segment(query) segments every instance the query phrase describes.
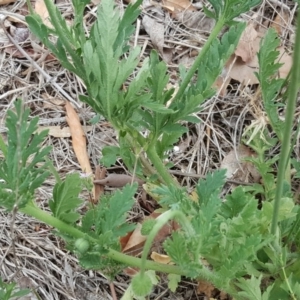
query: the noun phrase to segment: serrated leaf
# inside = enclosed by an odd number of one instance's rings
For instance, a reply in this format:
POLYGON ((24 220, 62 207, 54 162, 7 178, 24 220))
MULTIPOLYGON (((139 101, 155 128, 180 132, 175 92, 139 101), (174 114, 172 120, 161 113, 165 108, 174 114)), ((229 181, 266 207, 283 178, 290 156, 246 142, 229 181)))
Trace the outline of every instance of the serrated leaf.
MULTIPOLYGON (((224 1, 224 18, 226 19, 226 23, 230 22, 235 18, 246 12, 247 12, 253 7, 257 6, 261 1, 262 0, 247 0, 243 1, 239 0, 226 0, 228 1, 224 1)), ((220 0, 216 1, 220 2, 220 0)), ((212 0, 215 1, 217 0, 212 0)))
POLYGON ((124 52, 128 50, 127 43, 130 36, 134 29, 133 22, 137 17, 139 13, 138 8, 140 1, 133 5, 129 5, 122 19, 118 10, 114 8, 114 3, 110 1, 106 0, 101 2, 98 12, 97 20, 91 30, 90 37, 83 47, 83 57, 86 69, 86 84, 91 95, 97 101, 90 101, 89 104, 94 108, 96 112, 102 114, 105 118, 114 123, 115 127, 122 127, 126 118, 124 120, 124 115, 128 114, 125 99, 132 102, 132 99, 124 98, 124 92, 120 93, 120 89, 122 85, 138 64, 138 57, 140 50, 137 48, 131 51, 126 59, 120 59, 124 52), (123 104, 123 108, 119 109, 121 103, 123 104), (98 86, 102 89, 94 89, 98 86))
POLYGON ((144 274, 138 273, 138 274, 134 276, 131 282, 132 290, 134 292, 135 296, 142 297, 149 295, 152 289, 152 282, 149 276, 145 273, 144 274))
POLYGON ((208 174, 205 179, 200 179, 196 187, 196 189, 198 196, 199 200, 199 204, 203 203, 205 205, 208 203, 212 195, 218 195, 218 194, 225 183, 225 178, 226 170, 219 170, 212 173, 208 174))
POLYGON ((126 233, 134 229, 135 225, 126 223, 126 217, 128 212, 132 207, 134 203, 134 195, 137 189, 137 184, 131 185, 133 186, 127 185, 121 190, 123 191, 118 190, 110 197, 104 197, 95 209, 95 231, 98 235, 103 234, 107 232, 112 232, 112 236, 116 237, 120 237, 126 235, 126 233))
POLYGON ((262 299, 261 289, 260 287, 262 276, 262 275, 258 278, 251 276, 251 278, 247 280, 243 278, 238 278, 238 283, 235 284, 243 291, 238 292, 238 295, 242 297, 246 298, 250 300, 255 300, 262 299))
POLYGON ((150 102, 146 103, 146 102, 142 104, 143 107, 151 109, 154 113, 155 112, 163 114, 167 114, 174 113, 174 111, 173 110, 168 108, 161 104, 153 102, 150 102))
POLYGON ((102 149, 102 153, 103 157, 100 160, 100 161, 105 167, 109 167, 115 164, 116 161, 118 156, 120 155, 120 148, 115 146, 107 146, 102 149))
POLYGON ((193 278, 199 274, 199 269, 201 269, 201 266, 199 262, 199 258, 194 256, 193 250, 196 245, 190 244, 190 241, 182 233, 178 232, 173 232, 171 237, 166 240, 163 245, 166 252, 172 259, 172 261, 178 265, 187 272, 188 276, 193 278), (182 251, 183 248, 186 251, 182 251))
POLYGON ((231 194, 226 197, 226 201, 223 204, 221 208, 220 213, 226 218, 232 218, 239 215, 246 205, 252 200, 253 200, 253 196, 251 194, 245 193, 245 192, 242 187, 238 187, 231 194))
POLYGON ((57 183, 54 188, 53 193, 53 200, 49 201, 49 206, 54 216, 59 219, 65 222, 70 224, 74 224, 78 220, 80 216, 76 211, 82 203, 82 199, 79 199, 79 194, 82 190, 81 186, 81 182, 79 174, 71 174, 67 175, 65 181, 61 183, 57 183))
POLYGON ((119 263, 111 259, 108 259, 105 255, 101 256, 99 253, 95 252, 96 253, 88 253, 84 255, 79 258, 79 262, 82 267, 89 270, 100 270, 105 274, 110 276, 111 275, 115 276, 114 275, 119 272, 120 272, 123 266, 119 263))
POLYGON ((174 293, 176 290, 178 286, 178 284, 181 280, 181 276, 176 274, 168 274, 167 278, 168 278, 169 282, 168 280, 168 288, 174 293))
POLYGON ((51 147, 42 147, 47 131, 36 134, 38 118, 34 118, 28 122, 29 114, 29 109, 24 109, 22 102, 18 99, 15 103, 16 113, 12 111, 8 111, 7 115, 6 124, 8 131, 8 141, 6 146, 7 154, 4 160, 0 161, 0 177, 3 181, 0 184, 0 203, 7 208, 11 210, 15 204, 20 208, 25 206, 33 197, 35 189, 41 186, 50 173, 47 169, 49 163, 44 162, 46 157, 50 151, 51 147))
POLYGON ((279 51, 276 50, 280 43, 280 41, 275 30, 273 29, 269 29, 262 41, 260 50, 258 53, 259 67, 259 71, 256 75, 260 83, 262 95, 264 106, 271 124, 279 139, 282 140, 283 134, 284 123, 279 117, 278 111, 279 105, 276 101, 277 96, 284 84, 284 79, 276 78, 279 70, 282 64, 278 63, 279 51))
POLYGON ((22 297, 27 295, 32 291, 29 289, 23 289, 18 291, 14 293, 13 293, 11 297, 22 297))

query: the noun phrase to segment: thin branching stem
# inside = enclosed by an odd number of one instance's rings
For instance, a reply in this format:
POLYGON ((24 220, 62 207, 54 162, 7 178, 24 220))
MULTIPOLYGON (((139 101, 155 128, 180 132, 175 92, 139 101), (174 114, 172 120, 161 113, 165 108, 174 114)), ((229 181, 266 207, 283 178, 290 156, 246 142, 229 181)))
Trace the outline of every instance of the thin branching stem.
POLYGON ((189 70, 180 86, 178 91, 173 100, 174 102, 182 97, 187 87, 195 73, 199 67, 200 63, 202 62, 204 57, 209 50, 212 43, 217 37, 221 31, 225 24, 225 19, 221 17, 220 17, 212 31, 210 35, 198 56, 189 70))
MULTIPOLYGON (((283 188, 287 167, 287 163, 289 159, 291 144, 291 137, 293 124, 296 105, 297 95, 299 89, 300 75, 300 27, 298 26, 297 28, 295 46, 293 54, 293 65, 291 73, 291 80, 290 85, 288 91, 288 99, 286 109, 285 123, 284 132, 280 155, 278 172, 277 177, 277 184, 275 198, 273 217, 272 218, 271 233, 275 235, 277 230, 278 218, 281 196, 282 198, 283 188)), ((300 24, 300 14, 298 9, 297 24, 300 24)))

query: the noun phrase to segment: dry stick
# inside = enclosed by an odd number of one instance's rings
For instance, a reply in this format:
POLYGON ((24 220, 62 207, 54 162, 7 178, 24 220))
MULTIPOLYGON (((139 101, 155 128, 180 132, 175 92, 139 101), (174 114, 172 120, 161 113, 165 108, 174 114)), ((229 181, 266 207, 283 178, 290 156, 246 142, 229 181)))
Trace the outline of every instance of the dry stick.
POLYGON ((113 282, 110 282, 109 284, 111 292, 111 297, 112 295, 113 300, 117 300, 118 299, 116 294, 115 287, 113 282))
POLYGON ((11 280, 16 277, 20 270, 17 263, 17 259, 15 245, 15 239, 16 239, 15 235, 15 231, 14 224, 15 226, 16 215, 18 210, 18 206, 16 205, 15 204, 12 213, 12 218, 10 226, 10 229, 12 242, 10 246, 12 247, 13 257, 13 258, 15 265, 16 270, 13 275, 10 279, 11 280))
MULTIPOLYGON (((15 243, 14 228, 16 213, 16 207, 13 208, 12 219, 10 223, 11 241, 11 243, 5 252, 2 258, 1 259, 0 263, 0 267, 1 269, 4 261, 4 260, 9 253, 12 248, 14 263, 15 263, 15 267, 18 268, 17 265, 15 249, 15 243)), ((17 268, 17 272, 13 274, 13 276, 9 279, 12 280, 19 271, 17 268)))
POLYGON ((47 83, 50 83, 54 87, 67 99, 72 103, 79 109, 81 108, 75 100, 57 84, 54 80, 54 78, 49 75, 33 60, 13 38, 7 31, 4 25, 4 20, 5 20, 7 16, 5 14, 4 18, 0 18, 0 24, 3 30, 10 41, 29 61, 44 77, 47 81, 47 83))

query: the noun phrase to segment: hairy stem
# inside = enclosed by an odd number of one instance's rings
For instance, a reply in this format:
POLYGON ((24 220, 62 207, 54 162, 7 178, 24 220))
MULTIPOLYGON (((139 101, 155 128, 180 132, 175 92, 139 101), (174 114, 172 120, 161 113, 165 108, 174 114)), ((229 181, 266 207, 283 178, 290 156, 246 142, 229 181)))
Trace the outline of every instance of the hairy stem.
MULTIPOLYGON (((73 226, 69 225, 37 207, 32 203, 19 210, 20 211, 36 219, 41 221, 46 224, 54 227, 58 230, 62 232, 66 233, 75 238, 86 238, 86 234, 81 231, 73 226)), ((142 259, 130 256, 117 251, 110 248, 107 256, 112 259, 128 266, 136 267, 141 268, 142 264, 142 259)), ((182 275, 186 275, 185 271, 178 267, 173 265, 167 265, 147 260, 144 264, 144 268, 161 272, 182 275)), ((90 240, 96 242, 96 239, 90 238, 90 240)))
MULTIPOLYGON (((291 136, 296 105, 297 95, 299 89, 300 75, 300 55, 299 57, 300 49, 300 26, 297 27, 295 46, 293 54, 293 64, 291 74, 291 80, 288 92, 288 98, 286 110, 285 123, 284 132, 280 155, 278 172, 277 177, 277 184, 275 198, 273 217, 272 218, 271 233, 275 235, 277 227, 279 210, 280 206, 280 202, 282 195, 283 191, 283 187, 286 173, 287 164, 289 157, 291 145, 291 136)), ((297 24, 300 24, 300 14, 298 9, 297 24)))
POLYGON ((175 178, 170 174, 158 155, 154 146, 150 145, 146 152, 148 157, 156 170, 158 176, 162 178, 164 184, 171 186, 176 185, 174 186, 179 186, 179 185, 175 178))
POLYGON ((142 275, 145 271, 146 267, 147 257, 151 247, 153 241, 156 236, 161 228, 171 220, 175 218, 177 218, 181 225, 182 225, 183 229, 185 229, 189 235, 193 235, 194 234, 194 230, 190 223, 182 212, 177 210, 169 210, 159 216, 156 220, 156 222, 148 236, 145 244, 143 250, 141 259, 142 259, 141 269, 141 273, 142 275))

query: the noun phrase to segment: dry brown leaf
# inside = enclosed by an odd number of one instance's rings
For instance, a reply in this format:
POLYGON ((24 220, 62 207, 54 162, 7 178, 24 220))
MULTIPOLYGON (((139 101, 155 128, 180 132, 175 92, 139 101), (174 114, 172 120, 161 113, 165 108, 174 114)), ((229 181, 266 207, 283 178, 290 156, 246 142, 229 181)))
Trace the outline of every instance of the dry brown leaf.
POLYGON ((79 163, 83 172, 88 173, 86 174, 92 173, 92 171, 89 160, 86 147, 86 138, 85 133, 80 123, 79 117, 75 110, 72 106, 67 100, 66 102, 65 108, 66 110, 66 118, 68 125, 69 125, 72 138, 72 142, 73 148, 79 163))
POLYGON ((199 281, 198 282, 197 289, 197 293, 198 295, 203 294, 207 297, 210 298, 212 297, 213 292, 215 289, 215 287, 210 283, 206 281, 202 280, 201 280, 199 281))
POLYGON ((153 251, 150 256, 153 261, 164 264, 168 264, 172 263, 171 259, 168 255, 160 254, 154 251, 153 251))
POLYGON ((21 43, 26 41, 28 39, 30 32, 28 28, 20 27, 11 26, 11 34, 14 39, 17 43, 21 43))
MULTIPOLYGON (((173 231, 178 229, 179 227, 178 223, 172 220, 163 226, 155 237, 154 239, 154 243, 158 245, 168 237, 173 231)), ((161 213, 154 212, 152 213, 146 218, 144 219, 148 219, 150 218, 155 219, 161 215, 161 213)))
POLYGON ((131 176, 123 174, 109 174, 106 178, 102 179, 94 180, 94 183, 97 184, 109 186, 114 187, 122 187, 126 185, 126 184, 130 184, 133 182, 131 181, 136 182, 140 185, 144 184, 144 181, 141 180, 135 177, 134 178, 131 176))
POLYGON ((139 273, 139 268, 130 267, 126 267, 128 268, 123 269, 123 273, 128 276, 132 277, 139 273))
POLYGON ((177 20, 190 29, 199 30, 203 32, 211 32, 211 31, 215 25, 216 21, 213 19, 206 16, 202 11, 198 11, 184 10, 185 11, 174 12, 172 16, 177 20))
POLYGON ((231 179, 236 179, 242 182, 248 183, 249 182, 259 182, 261 176, 252 163, 243 160, 248 157, 252 157, 256 155, 250 148, 243 145, 240 145, 237 149, 233 149, 226 155, 221 163, 220 169, 227 169, 226 178, 231 179))
MULTIPOLYGON (((65 127, 61 128, 60 126, 40 126, 37 130, 38 133, 44 130, 49 130, 49 131, 48 135, 51 136, 59 138, 67 138, 71 137, 71 132, 69 127, 65 127)), ((92 130, 92 126, 85 126, 83 127, 85 131, 86 132, 90 131, 92 130)))
POLYGON ((54 28, 53 27, 51 23, 48 11, 45 4, 44 0, 36 0, 35 6, 35 10, 38 15, 40 16, 44 24, 50 28, 54 28))
POLYGON ((219 296, 220 300, 224 300, 228 299, 228 297, 227 293, 226 293, 222 291, 220 291, 220 295, 219 296))
POLYGON ((253 23, 249 23, 243 32, 238 44, 234 53, 238 56, 246 63, 250 62, 254 57, 258 51, 259 49, 259 40, 261 39, 257 39, 258 35, 258 33, 255 29, 253 23))
MULTIPOLYGON (((5 22, 5 26, 10 33, 14 40, 18 43, 22 43, 26 41, 28 39, 29 35, 29 29, 27 28, 21 27, 17 27, 7 20, 6 21, 8 22, 5 22)), ((4 49, 5 52, 16 58, 23 58, 25 57, 23 53, 16 48, 8 39, 4 44, 6 46, 4 49)), ((30 57, 34 56, 34 52, 31 46, 30 47, 24 46, 23 49, 30 57)), ((22 23, 21 26, 23 26, 22 23)))
MULTIPOLYGON (((99 199, 101 194, 103 194, 104 190, 104 186, 100 184, 94 184, 94 203, 97 203, 99 199)), ((105 178, 106 174, 106 168, 101 168, 98 164, 96 167, 95 173, 95 177, 94 175, 95 180, 100 180, 105 178)))
POLYGON ((189 0, 162 0, 162 6, 166 9, 172 13, 175 13, 180 12, 186 10, 196 11, 197 10, 192 4, 189 0))
POLYGON ((142 235, 141 232, 142 225, 139 223, 137 223, 137 225, 135 229, 130 236, 126 244, 126 246, 124 246, 122 252, 127 253, 133 256, 137 256, 142 252, 143 246, 146 240, 146 236, 142 235))
POLYGON ((0 5, 5 5, 11 3, 16 2, 16 0, 0 0, 0 5))
POLYGON ((47 26, 51 28, 53 27, 51 23, 48 11, 45 3, 44 0, 36 0, 35 4, 35 8, 34 8, 36 13, 42 18, 43 23, 47 26))
MULTIPOLYGON (((244 63, 241 58, 237 57, 236 59, 235 55, 232 55, 231 57, 226 64, 226 65, 225 69, 229 70, 228 74, 228 78, 229 77, 245 85, 249 85, 258 84, 259 82, 257 78, 254 73, 259 71, 258 70, 258 62, 256 67, 249 64, 244 63)), ((224 86, 225 88, 225 83, 224 86)))
POLYGON ((44 93, 40 96, 46 101, 43 101, 43 108, 52 109, 54 109, 58 107, 58 106, 60 107, 65 105, 65 100, 53 97, 46 93, 44 93))
POLYGON ((283 63, 283 64, 279 69, 279 77, 282 78, 286 78, 288 75, 291 69, 292 65, 292 57, 286 53, 285 49, 282 46, 277 49, 280 53, 279 56, 279 63, 283 63))
POLYGON ((279 36, 282 36, 284 32, 284 29, 288 28, 290 15, 289 11, 283 9, 277 14, 275 18, 272 22, 270 26, 270 27, 275 29, 279 36))
POLYGON ((182 11, 176 12, 172 14, 173 17, 180 22, 185 26, 192 29, 201 31, 202 32, 211 32, 215 24, 215 20, 206 16, 202 11, 197 11, 186 10, 182 11))
POLYGON ((160 23, 159 23, 152 18, 148 17, 150 16, 145 15, 142 20, 142 23, 151 40, 154 47, 161 53, 163 53, 164 39, 164 25, 160 23))
MULTIPOLYGON (((253 31, 256 30, 248 25, 249 46, 247 46, 247 43, 241 42, 238 46, 235 52, 236 56, 233 54, 226 64, 225 71, 229 77, 245 85, 249 85, 258 84, 259 82, 257 78, 254 73, 259 71, 259 65, 257 55, 259 48, 260 42, 266 31, 264 30, 253 31), (256 35, 255 39, 252 38, 256 35)), ((291 68, 292 64, 292 57, 286 53, 286 52, 282 46, 277 49, 280 53, 278 62, 283 64, 279 70, 279 78, 286 78, 291 68)), ((224 84, 225 89, 228 86, 224 84)), ((245 36, 245 41, 247 41, 245 36)))
POLYGON ((165 61, 169 64, 172 59, 172 49, 166 48, 164 48, 164 25, 158 22, 146 15, 143 18, 142 23, 146 31, 150 37, 152 43, 155 49, 157 49, 159 52, 164 61, 165 61))
POLYGON ((227 87, 230 82, 231 78, 228 76, 224 75, 219 75, 215 82, 214 81, 213 88, 215 88, 217 91, 218 95, 225 97, 227 93, 227 87))
MULTIPOLYGON (((142 252, 142 248, 146 239, 146 236, 142 235, 141 232, 142 224, 138 223, 136 228, 129 237, 123 237, 120 241, 124 253, 129 253, 132 255, 137 256, 142 252), (124 246, 125 242, 127 244, 124 246)), ((172 232, 172 231, 176 230, 180 227, 179 226, 176 222, 172 221, 169 222, 169 223, 163 226, 155 237, 153 243, 154 246, 151 248, 161 247, 160 243, 166 239, 172 232)), ((154 212, 149 215, 149 216, 145 218, 145 220, 152 219, 156 219, 159 215, 160 217, 160 213, 154 212)))

